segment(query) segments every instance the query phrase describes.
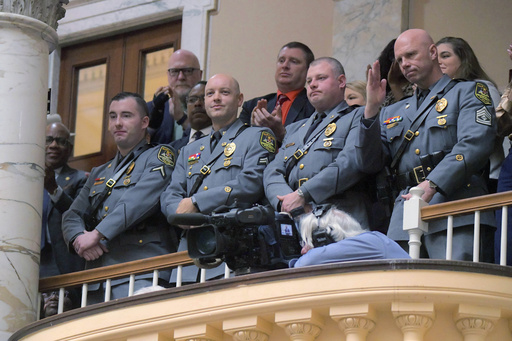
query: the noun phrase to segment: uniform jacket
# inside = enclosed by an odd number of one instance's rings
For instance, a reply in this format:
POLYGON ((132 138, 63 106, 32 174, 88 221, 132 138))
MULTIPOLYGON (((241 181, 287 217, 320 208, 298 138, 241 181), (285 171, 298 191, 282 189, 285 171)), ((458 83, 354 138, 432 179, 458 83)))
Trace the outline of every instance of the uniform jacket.
MULTIPOLYGON (((428 115, 407 146, 398 164, 398 173, 408 172, 421 165, 420 156, 444 150, 445 156, 426 178, 438 185, 438 191, 429 204, 434 204, 487 194, 486 180, 482 172, 492 151, 496 132, 495 113, 487 88, 483 83, 467 82, 459 82, 445 94, 441 94, 450 81, 449 77, 445 75, 433 87, 418 109, 416 96, 409 97, 381 110, 380 119, 376 119, 369 127, 363 123, 360 127, 357 151, 359 169, 368 172, 378 172, 385 165, 389 165, 411 123, 425 109, 428 115)), ((398 240, 408 240, 408 234, 402 230, 403 200, 399 194, 395 202, 388 233, 391 238, 398 240)), ((454 218, 454 226, 471 225, 474 219, 471 215, 454 218)), ((430 222, 428 234, 446 229, 446 221, 430 222)), ((481 214, 481 223, 493 226, 492 213, 481 214)), ((406 188, 400 194, 406 194, 410 188, 406 188)))
MULTIPOLYGON (((288 112, 284 126, 288 126, 290 124, 310 117, 315 110, 308 100, 305 87, 298 95, 293 102, 288 112)), ((272 93, 261 97, 257 97, 248 101, 244 102, 240 116, 240 118, 244 123, 251 124, 251 114, 259 99, 267 99, 267 109, 270 114, 273 111, 275 107, 277 99, 277 93, 272 93)))
POLYGON ((190 192, 203 166, 207 165, 212 158, 220 154, 221 155, 211 167, 211 172, 203 181, 197 192, 193 195, 201 213, 208 214, 220 206, 233 204, 236 200, 240 203, 247 203, 252 204, 258 202, 263 196, 262 175, 264 167, 273 159, 276 148, 276 143, 274 135, 268 128, 248 127, 235 138, 235 136, 244 123, 237 119, 225 132, 214 151, 210 151, 210 136, 204 137, 185 146, 180 153, 172 181, 161 197, 162 211, 168 217, 176 212, 178 205, 183 198, 190 197, 190 192), (228 151, 230 144, 235 147, 233 152, 228 151))
MULTIPOLYGON (((235 138, 238 132, 244 125, 240 120, 236 120, 225 132, 214 150, 210 150, 210 140, 213 133, 187 145, 180 152, 171 183, 161 197, 162 212, 168 217, 174 214, 181 200, 191 196, 191 190, 200 172, 201 168, 208 164, 215 156, 220 155, 211 167, 211 172, 203 181, 197 192, 193 195, 201 213, 208 214, 220 206, 225 205, 231 205, 236 201, 240 203, 254 204, 263 199, 264 195, 262 182, 263 170, 274 157, 277 146, 276 140, 270 129, 257 127, 248 127, 235 138)), ((185 267, 183 271, 183 282, 196 282, 198 270, 194 267, 185 267)), ((207 279, 222 275, 224 271, 224 263, 218 267, 207 271, 206 275, 207 279)), ((186 251, 186 238, 181 238, 179 251, 186 251)), ((176 282, 176 274, 174 270, 170 282, 176 282)))
POLYGON ((264 171, 264 183, 266 196, 274 208, 278 209, 279 202, 276 195, 286 195, 298 189, 300 181, 302 191, 310 196, 313 203, 319 204, 328 203, 333 203, 340 209, 349 213, 365 227, 369 227, 367 211, 370 203, 367 191, 362 184, 367 175, 357 169, 355 157, 355 144, 358 128, 362 113, 361 109, 351 110, 343 100, 338 106, 331 110, 320 124, 311 134, 308 140, 315 136, 318 132, 322 132, 318 139, 312 144, 307 153, 300 158, 286 178, 286 165, 294 158, 294 154, 298 148, 302 148, 306 142, 304 138, 316 115, 312 115, 309 119, 295 123, 287 127, 287 133, 277 156, 264 171))
MULTIPOLYGON (((58 269, 61 274, 83 270, 85 265, 83 259, 74 254, 69 253, 67 246, 63 238, 62 227, 62 214, 69 209, 74 199, 78 194, 85 183, 87 179, 85 171, 70 168, 67 164, 62 167, 61 171, 56 180, 57 184, 64 190, 58 201, 55 204, 52 200, 48 200, 47 215, 47 226, 51 241, 53 257, 58 269)), ((46 236, 46 231, 42 231, 44 241, 46 236)), ((45 247, 42 243, 41 248, 45 247)))
MULTIPOLYGON (((116 183, 110 194, 99 207, 96 213, 96 218, 102 220, 95 229, 107 238, 106 245, 109 251, 96 260, 86 264, 86 268, 93 268, 161 255, 176 251, 176 242, 172 239, 169 226, 160 212, 159 197, 171 178, 175 161, 175 151, 168 146, 163 145, 150 148, 142 153, 135 161, 130 161, 130 165, 116 183)), ((93 199, 103 191, 107 181, 123 166, 119 152, 112 161, 93 169, 85 185, 77 198, 63 217, 63 226, 64 238, 68 246, 86 228, 81 214, 87 210, 93 199)), ((141 141, 126 157, 136 150, 144 147, 146 141, 141 141)), ((159 275, 167 280, 169 274, 164 271, 159 275)), ((111 282, 116 285, 126 279, 111 282)))

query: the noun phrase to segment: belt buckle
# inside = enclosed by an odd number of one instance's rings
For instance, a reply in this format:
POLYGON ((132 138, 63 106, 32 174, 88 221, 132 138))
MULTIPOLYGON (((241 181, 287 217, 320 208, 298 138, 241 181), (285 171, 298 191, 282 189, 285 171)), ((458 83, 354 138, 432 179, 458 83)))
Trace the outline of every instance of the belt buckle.
POLYGON ((301 149, 297 149, 293 155, 295 158, 295 159, 299 160, 304 154, 302 150, 301 149))
POLYGON ((210 168, 206 165, 204 166, 200 169, 200 173, 204 175, 206 175, 210 173, 210 168))
POLYGON ((424 181, 426 177, 424 172, 423 170, 423 166, 420 166, 413 168, 413 171, 417 184, 419 184, 424 181))
POLYGON ((309 178, 302 178, 300 179, 299 180, 299 187, 301 187, 305 182, 309 180, 309 178))
POLYGON ((409 130, 405 133, 404 138, 408 140, 408 141, 412 140, 412 139, 414 136, 414 132, 413 132, 410 130, 409 130))
POLYGON ((115 180, 111 178, 112 179, 110 179, 106 182, 106 186, 110 188, 112 188, 116 183, 116 181, 115 180))

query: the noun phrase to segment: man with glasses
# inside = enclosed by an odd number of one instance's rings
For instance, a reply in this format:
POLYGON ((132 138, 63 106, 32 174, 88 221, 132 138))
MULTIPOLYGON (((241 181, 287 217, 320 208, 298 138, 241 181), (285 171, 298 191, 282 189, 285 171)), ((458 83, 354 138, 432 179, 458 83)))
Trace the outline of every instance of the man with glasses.
POLYGON ((205 108, 205 89, 206 81, 199 81, 190 91, 186 98, 188 118, 190 128, 185 131, 182 138, 174 141, 171 144, 177 151, 186 145, 197 140, 202 137, 210 135, 212 124, 210 117, 207 114, 205 108))
POLYGON ((159 143, 169 143, 177 138, 174 134, 175 123, 182 126, 184 132, 188 126, 188 122, 186 110, 186 97, 193 86, 201 80, 202 76, 198 58, 190 51, 181 49, 174 52, 169 59, 167 72, 168 86, 159 87, 155 93, 153 101, 148 103, 148 108, 151 118, 149 128, 153 128, 152 137, 152 142, 159 143))
POLYGON ((67 246, 63 239, 61 226, 62 214, 67 211, 87 179, 86 172, 71 168, 67 163, 72 151, 73 145, 70 140, 70 132, 61 122, 48 125, 46 129, 46 143, 45 166, 44 191, 41 245, 40 277, 48 277, 83 270, 84 262, 79 256, 68 253, 67 246))

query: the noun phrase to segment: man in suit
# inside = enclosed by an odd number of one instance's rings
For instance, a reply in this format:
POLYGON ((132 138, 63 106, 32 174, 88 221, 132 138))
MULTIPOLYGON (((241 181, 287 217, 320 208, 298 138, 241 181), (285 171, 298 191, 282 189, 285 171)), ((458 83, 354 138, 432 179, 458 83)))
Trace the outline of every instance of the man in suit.
MULTIPOLYGON (((108 117, 109 131, 112 135, 118 148, 118 152, 113 160, 93 169, 84 187, 69 209, 63 216, 63 232, 64 238, 71 251, 75 252, 86 260, 86 268, 94 268, 166 254, 176 251, 176 238, 160 211, 160 195, 170 180, 175 161, 175 152, 170 146, 164 145, 152 147, 146 143, 146 132, 149 120, 146 104, 138 94, 124 92, 117 95, 111 100, 108 117)), ((112 279, 111 299, 128 296, 128 278, 112 279)), ((102 284, 89 285, 88 302, 93 303, 104 301, 104 289, 102 284)), ((151 274, 136 276, 134 290, 152 285, 151 274)), ((159 276, 167 282, 170 271, 160 271, 159 276)))
POLYGON ((352 109, 344 100, 344 95, 346 80, 343 67, 335 58, 323 57, 312 62, 307 73, 306 87, 309 100, 315 108, 315 113, 307 120, 291 124, 287 128, 287 133, 277 156, 264 171, 264 182, 266 197, 277 211, 290 212, 301 207, 306 211, 310 211, 313 205, 330 203, 354 217, 363 227, 369 228, 368 211, 370 207, 370 199, 364 173, 359 171, 356 166, 355 153, 356 132, 362 113, 362 109, 352 109))
MULTIPOLYGON (((376 172, 389 165, 400 193, 396 198, 388 232, 388 237, 401 242, 402 247, 407 248, 408 233, 403 230, 403 203, 411 197, 408 190, 416 185, 424 190, 423 200, 431 204, 440 203, 487 194, 485 171, 488 158, 492 151, 496 130, 495 113, 487 86, 483 83, 456 81, 443 74, 438 63, 437 48, 426 30, 412 29, 402 33, 397 39, 394 46, 395 58, 408 81, 417 85, 415 96, 404 99, 390 106, 380 109, 385 93, 386 82, 380 80, 379 63, 375 62, 368 74, 367 103, 359 133, 357 149, 359 168, 366 172, 376 172)), ((472 260, 473 248, 473 215, 454 217, 453 246, 452 260, 472 260)), ((423 241, 430 258, 444 259, 446 254, 446 221, 429 222, 429 229, 423 241)), ((492 212, 481 212, 482 261, 492 261, 494 221, 492 212)))
POLYGON ((177 139, 174 133, 175 123, 183 127, 184 132, 189 126, 186 108, 186 97, 192 87, 200 81, 202 77, 202 71, 200 67, 198 58, 190 51, 182 49, 173 52, 169 59, 167 73, 168 85, 159 87, 155 93, 153 101, 147 103, 151 119, 149 125, 151 136, 154 143, 166 144, 177 139))
MULTIPOLYGON (((184 147, 179 155, 172 181, 161 197, 161 210, 169 218, 176 214, 191 213, 199 213, 208 214, 221 206, 240 205, 251 205, 263 199, 262 173, 267 164, 272 160, 277 148, 275 137, 269 128, 249 127, 237 119, 238 109, 243 104, 243 96, 235 79, 229 75, 217 74, 210 78, 205 88, 205 101, 206 111, 211 119, 213 129, 210 135, 202 138, 184 147)), ((192 268, 189 273, 184 273, 183 280, 187 282, 196 282, 198 271, 192 268)), ((224 267, 207 270, 207 278, 212 278, 224 273, 224 267)), ((180 251, 186 246, 186 238, 180 241, 180 251)))
POLYGON ((186 98, 188 118, 191 127, 185 131, 183 137, 170 143, 172 147, 179 152, 180 149, 186 145, 202 137, 210 134, 212 124, 210 119, 206 112, 204 103, 205 95, 205 89, 206 81, 199 81, 190 91, 186 98))
POLYGON ((63 238, 61 224, 63 212, 67 211, 83 186, 87 178, 85 172, 69 167, 67 163, 73 149, 73 145, 70 139, 70 132, 62 123, 58 122, 47 125, 46 130, 46 143, 45 164, 43 222, 42 226, 41 247, 40 277, 47 277, 77 271, 84 270, 84 261, 76 255, 69 253, 63 238))
POLYGON ((278 55, 275 74, 275 80, 277 87, 277 93, 273 93, 252 99, 244 103, 240 117, 243 122, 257 126, 269 127, 274 133, 278 141, 282 141, 286 132, 285 126, 303 119, 310 117, 314 110, 313 106, 309 103, 304 85, 305 85, 307 71, 310 64, 314 59, 313 53, 308 46, 299 42, 290 42, 282 47, 278 55))

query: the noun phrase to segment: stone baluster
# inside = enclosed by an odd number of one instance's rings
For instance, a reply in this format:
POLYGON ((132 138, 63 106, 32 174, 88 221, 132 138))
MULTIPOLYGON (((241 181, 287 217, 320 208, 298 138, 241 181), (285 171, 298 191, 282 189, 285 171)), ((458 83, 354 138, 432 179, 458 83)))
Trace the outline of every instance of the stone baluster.
POLYGON ((339 327, 344 333, 346 337, 346 341, 365 341, 368 334, 370 332, 375 328, 375 313, 368 304, 362 304, 358 305, 351 305, 335 306, 330 308, 330 317, 337 322, 339 327))
POLYGON ((223 323, 223 329, 227 334, 232 335, 234 340, 241 341, 268 341, 273 329, 273 325, 269 322, 257 316, 250 316, 248 317, 244 317, 233 319, 225 320, 223 323))
POLYGON ((401 330, 404 336, 403 341, 422 341, 425 333, 433 324, 435 317, 435 313, 433 303, 398 302, 392 302, 392 311, 396 324, 401 330))
POLYGON ((460 304, 457 312, 455 315, 455 321, 457 327, 464 337, 464 341, 484 341, 489 333, 491 332, 501 315, 500 309, 497 308, 460 304))
POLYGON ((275 323, 284 329, 286 333, 292 341, 313 341, 321 332, 324 325, 324 320, 318 313, 310 309, 301 309, 299 310, 277 312, 275 315, 275 323))
POLYGON ((174 337, 175 341, 222 341, 224 338, 223 332, 218 329, 206 324, 199 324, 201 325, 187 326, 189 327, 177 328, 174 332, 174 337))

